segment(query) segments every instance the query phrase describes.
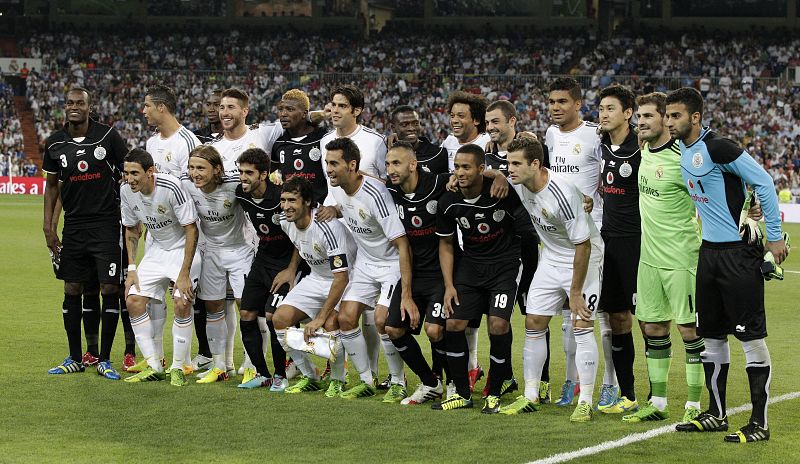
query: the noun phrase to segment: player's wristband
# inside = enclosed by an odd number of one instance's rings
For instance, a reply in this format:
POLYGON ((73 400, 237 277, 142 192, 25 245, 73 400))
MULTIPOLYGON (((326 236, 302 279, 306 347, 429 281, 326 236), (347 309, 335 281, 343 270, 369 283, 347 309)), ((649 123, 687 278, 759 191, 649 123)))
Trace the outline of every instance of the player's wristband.
POLYGON ((136 271, 137 267, 135 264, 129 264, 127 268, 128 273, 129 272, 136 271))

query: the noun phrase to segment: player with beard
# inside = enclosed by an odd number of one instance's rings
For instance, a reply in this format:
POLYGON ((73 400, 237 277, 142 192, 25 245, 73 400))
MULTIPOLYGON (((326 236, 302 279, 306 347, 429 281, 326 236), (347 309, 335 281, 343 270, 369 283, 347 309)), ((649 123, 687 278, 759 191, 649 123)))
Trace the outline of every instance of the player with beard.
POLYGON ((417 164, 423 171, 437 174, 449 172, 448 159, 448 153, 445 148, 432 143, 422 135, 422 129, 418 113, 410 105, 404 105, 394 108, 391 114, 391 121, 392 133, 387 142, 390 149, 398 141, 408 142, 412 145, 416 158, 417 164))
POLYGON ((219 116, 219 108, 223 89, 214 89, 208 96, 204 104, 208 125, 204 127, 194 131, 194 133, 202 143, 210 143, 224 133, 219 116))

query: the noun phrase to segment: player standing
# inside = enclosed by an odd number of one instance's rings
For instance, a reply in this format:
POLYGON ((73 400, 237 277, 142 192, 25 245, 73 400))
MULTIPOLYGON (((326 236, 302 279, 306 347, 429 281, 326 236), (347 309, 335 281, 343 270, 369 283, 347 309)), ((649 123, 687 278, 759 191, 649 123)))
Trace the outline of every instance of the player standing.
POLYGON ((204 127, 194 131, 194 133, 202 143, 209 143, 223 134, 223 129, 219 115, 219 108, 223 89, 214 89, 208 96, 205 102, 205 109, 208 125, 204 127))
POLYGON ((391 118, 392 134, 388 141, 389 149, 397 142, 402 141, 410 143, 414 150, 418 165, 424 171, 436 174, 449 172, 448 152, 445 148, 431 143, 426 137, 422 136, 422 129, 419 116, 415 109, 408 105, 402 105, 392 109, 391 118))
POLYGON ((486 134, 485 115, 488 102, 483 96, 461 91, 453 91, 448 98, 446 108, 452 132, 441 144, 448 151, 448 168, 451 173, 454 169, 454 160, 456 152, 464 145, 474 144, 484 148, 491 138, 486 134))

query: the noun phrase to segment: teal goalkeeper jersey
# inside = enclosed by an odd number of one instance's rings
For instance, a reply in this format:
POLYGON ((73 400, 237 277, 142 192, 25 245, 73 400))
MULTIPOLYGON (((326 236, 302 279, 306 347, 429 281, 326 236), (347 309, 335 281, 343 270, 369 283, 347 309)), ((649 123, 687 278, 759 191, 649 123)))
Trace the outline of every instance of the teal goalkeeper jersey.
POLYGON ((639 169, 639 202, 641 221, 641 250, 640 261, 651 266, 664 269, 696 269, 700 244, 700 228, 696 217, 694 203, 683 180, 681 169, 681 151, 677 141, 672 140, 660 148, 652 148, 646 142, 641 150, 642 157, 639 169))

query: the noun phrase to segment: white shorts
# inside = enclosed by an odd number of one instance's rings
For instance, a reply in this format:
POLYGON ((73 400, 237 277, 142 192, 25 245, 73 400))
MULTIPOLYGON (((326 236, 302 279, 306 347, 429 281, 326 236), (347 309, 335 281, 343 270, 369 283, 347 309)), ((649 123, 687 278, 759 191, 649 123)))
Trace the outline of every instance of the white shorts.
MULTIPOLYGON (((292 288, 283 300, 281 304, 291 306, 305 314, 312 319, 318 315, 328 297, 330 288, 334 279, 327 279, 314 274, 310 274, 302 278, 299 283, 292 288)), ((337 303, 335 310, 339 310, 339 304, 337 303)))
POLYGON ((250 245, 237 248, 207 249, 202 253, 202 266, 199 284, 199 297, 204 300, 215 301, 225 299, 229 282, 235 299, 241 298, 244 286, 245 275, 249 272, 254 257, 254 253, 250 245))
MULTIPOLYGON (((570 291, 573 273, 571 267, 556 266, 545 260, 539 262, 528 292, 526 303, 526 314, 549 316, 560 315, 570 291)), ((602 280, 602 260, 592 260, 589 263, 583 290, 585 300, 588 307, 592 312, 591 320, 594 320, 600 296, 602 280)))
MULTIPOLYGON (((165 294, 170 282, 176 281, 179 275, 185 252, 183 247, 169 251, 164 250, 152 244, 146 251, 143 258, 136 271, 139 282, 139 290, 134 286, 130 287, 129 294, 142 296, 150 298, 156 302, 165 302, 165 294)), ((190 270, 190 278, 195 288, 198 284, 201 264, 200 253, 195 253, 190 270)))
POLYGON ((400 291, 400 273, 399 262, 389 266, 381 265, 374 265, 359 259, 351 272, 349 282, 343 294, 342 301, 354 301, 364 304, 370 308, 374 308, 379 305, 388 308, 394 291, 400 291))

